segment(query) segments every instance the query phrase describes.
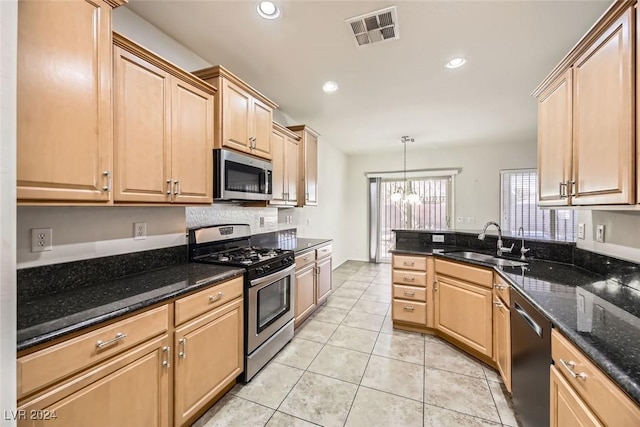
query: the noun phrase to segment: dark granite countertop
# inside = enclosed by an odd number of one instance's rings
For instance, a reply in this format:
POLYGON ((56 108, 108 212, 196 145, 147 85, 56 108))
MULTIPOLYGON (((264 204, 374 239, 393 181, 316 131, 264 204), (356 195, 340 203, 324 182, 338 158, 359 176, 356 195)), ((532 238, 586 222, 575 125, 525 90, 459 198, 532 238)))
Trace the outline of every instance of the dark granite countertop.
POLYGON ((147 272, 51 294, 19 299, 17 306, 17 350, 20 351, 82 329, 135 311, 243 274, 245 269, 205 264, 185 263, 147 272))
MULTIPOLYGON (((463 247, 448 246, 428 247, 420 248, 396 249, 389 252, 397 254, 415 254, 432 255, 442 258, 465 262, 495 269, 498 273, 512 284, 514 289, 521 294, 551 321, 553 325, 580 349, 633 399, 640 405, 640 281, 637 273, 627 273, 622 284, 620 275, 613 273, 602 275, 594 273, 573 265, 545 260, 528 259, 525 267, 503 267, 488 263, 463 258, 446 252, 453 251, 471 250, 463 247)), ((476 252, 483 252, 476 249, 470 249, 476 252)))
POLYGON ((296 238, 289 241, 284 241, 280 243, 279 247, 282 249, 286 249, 293 250, 296 255, 303 253, 309 250, 315 249, 320 246, 328 243, 332 242, 332 239, 301 238, 296 238))

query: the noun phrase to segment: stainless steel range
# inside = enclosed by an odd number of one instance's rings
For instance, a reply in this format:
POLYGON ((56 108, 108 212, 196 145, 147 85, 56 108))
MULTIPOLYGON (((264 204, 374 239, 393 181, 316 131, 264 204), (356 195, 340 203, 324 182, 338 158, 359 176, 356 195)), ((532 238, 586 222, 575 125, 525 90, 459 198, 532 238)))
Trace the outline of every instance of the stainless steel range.
POLYGON ((261 248, 250 245, 250 226, 245 224, 231 224, 199 228, 189 230, 189 261, 242 267, 246 268, 245 279, 244 312, 245 336, 245 367, 242 381, 247 382, 281 349, 293 338, 294 324, 293 294, 295 276, 294 255, 293 251, 273 248, 261 248))

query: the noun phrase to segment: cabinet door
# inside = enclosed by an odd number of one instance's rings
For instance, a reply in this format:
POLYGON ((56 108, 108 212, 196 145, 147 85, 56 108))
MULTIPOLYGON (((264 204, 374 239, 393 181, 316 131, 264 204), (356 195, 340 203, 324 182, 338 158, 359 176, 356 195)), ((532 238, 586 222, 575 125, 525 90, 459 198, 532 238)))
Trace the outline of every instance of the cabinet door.
POLYGON ((114 151, 115 155, 114 170, 114 200, 134 202, 169 202, 171 198, 167 181, 170 177, 171 156, 170 111, 170 76, 164 71, 118 47, 114 47, 114 151))
POLYGON ((550 368, 551 391, 550 389, 550 410, 551 414, 550 419, 550 427, 601 427, 602 425, 597 418, 557 370, 553 364, 550 368))
POLYGON ((33 401, 23 404, 19 408, 29 414, 33 411, 43 414, 55 414, 56 419, 26 419, 18 421, 18 426, 23 427, 47 426, 72 427, 91 426, 100 427, 123 426, 138 426, 165 427, 169 426, 169 366, 164 363, 168 361, 168 338, 166 335, 118 356, 55 388, 46 394, 42 394, 33 401))
POLYGON ((565 184, 571 179, 572 143, 572 69, 568 69, 565 73, 554 82, 538 97, 538 182, 539 206, 557 206, 569 204, 569 197, 561 197, 561 190, 565 196, 569 195, 565 184))
POLYGON ((23 200, 88 201, 105 202, 110 200, 109 176, 112 169, 112 94, 111 7, 101 0, 75 0, 71 1, 18 1, 17 121, 17 198, 23 200))
POLYGON ((251 118, 252 99, 251 95, 236 85, 223 78, 221 91, 223 99, 222 102, 222 112, 223 118, 222 129, 222 146, 245 152, 250 152, 249 145, 249 138, 252 137, 250 116, 251 118))
POLYGON ((175 359, 174 382, 174 425, 179 426, 183 425, 243 371, 244 361, 243 332, 243 300, 239 299, 192 321, 176 329, 174 336, 175 359))
POLYGON ((317 137, 307 133, 304 138, 306 138, 305 145, 305 175, 304 179, 305 183, 305 205, 317 205, 318 201, 318 191, 317 187, 318 177, 318 141, 317 137))
POLYGON ((286 199, 286 193, 285 170, 286 166, 285 155, 285 136, 278 132, 273 131, 271 136, 272 140, 271 148, 272 150, 272 190, 273 198, 270 203, 275 204, 283 204, 286 199))
POLYGON ((434 290, 436 298, 435 307, 435 326, 439 330, 487 356, 492 357, 493 350, 492 329, 492 294, 491 290, 475 285, 446 277, 439 276, 434 290))
POLYGON ((493 335, 494 339, 494 358, 496 362, 504 383, 508 391, 511 392, 511 341, 510 318, 510 311, 508 307, 496 297, 494 297, 493 319, 494 325, 493 335))
POLYGON ((252 121, 252 127, 253 131, 251 137, 255 138, 254 143, 254 149, 250 152, 255 155, 268 160, 272 159, 271 146, 271 140, 273 117, 273 113, 270 107, 255 98, 252 101, 252 113, 251 117, 252 121))
POLYGON ((298 164, 299 154, 299 143, 294 139, 286 137, 285 140, 284 147, 285 169, 286 167, 285 177, 286 199, 289 204, 295 205, 298 198, 297 192, 298 184, 299 162, 298 164))
POLYGON ((296 272, 296 291, 295 295, 296 299, 295 310, 295 325, 298 326, 309 314, 315 310, 316 306, 316 293, 315 288, 316 282, 314 264, 296 272))
POLYGON ((634 173, 635 169, 633 101, 634 97, 631 27, 633 9, 629 8, 576 62, 574 72, 574 120, 573 165, 574 196, 571 203, 575 205, 612 204, 635 203, 634 173))
POLYGON ((332 278, 332 258, 330 257, 319 261, 316 263, 317 269, 317 304, 319 305, 323 303, 328 297, 331 292, 332 278))
POLYGON ((171 176, 173 180, 173 203, 212 203, 213 195, 213 175, 212 171, 213 155, 213 96, 177 78, 173 78, 172 91, 172 103, 171 176))

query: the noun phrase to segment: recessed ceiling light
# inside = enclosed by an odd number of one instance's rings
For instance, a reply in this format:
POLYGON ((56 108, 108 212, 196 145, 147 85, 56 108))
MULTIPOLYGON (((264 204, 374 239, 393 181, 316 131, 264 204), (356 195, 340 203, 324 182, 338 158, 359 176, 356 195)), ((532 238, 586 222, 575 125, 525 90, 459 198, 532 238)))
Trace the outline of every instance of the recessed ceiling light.
POLYGON ((281 13, 280 9, 274 2, 270 1, 260 1, 257 6, 257 11, 260 16, 266 19, 275 19, 279 17, 281 13))
POLYGON ((461 57, 455 57, 457 58, 453 58, 446 63, 444 67, 449 68, 451 69, 460 67, 466 63, 466 59, 461 57))
POLYGON ((323 84, 322 88, 325 93, 332 93, 338 90, 338 84, 334 81, 328 81, 323 84))

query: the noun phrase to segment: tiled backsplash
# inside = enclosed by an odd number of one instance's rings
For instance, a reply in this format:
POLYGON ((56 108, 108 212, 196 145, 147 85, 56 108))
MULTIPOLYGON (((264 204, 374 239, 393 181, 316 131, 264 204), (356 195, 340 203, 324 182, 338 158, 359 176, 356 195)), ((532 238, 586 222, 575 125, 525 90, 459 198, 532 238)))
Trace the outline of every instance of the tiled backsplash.
POLYGON ((278 230, 278 208, 265 208, 245 207, 229 204, 214 204, 213 206, 203 207, 186 207, 186 224, 187 228, 192 228, 204 226, 223 224, 250 224, 252 234, 269 232, 278 230))

